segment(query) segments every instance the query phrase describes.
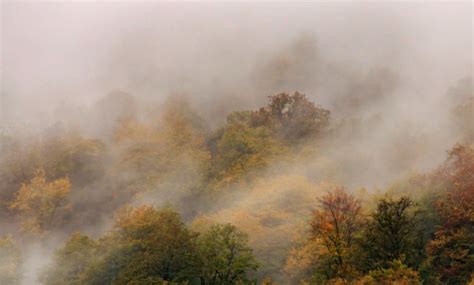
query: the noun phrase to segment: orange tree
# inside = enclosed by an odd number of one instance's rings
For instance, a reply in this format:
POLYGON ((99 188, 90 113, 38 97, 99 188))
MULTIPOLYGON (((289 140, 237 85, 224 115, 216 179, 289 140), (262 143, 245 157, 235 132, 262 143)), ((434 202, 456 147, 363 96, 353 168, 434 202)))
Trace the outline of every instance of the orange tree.
POLYGON ((428 261, 430 269, 435 272, 436 279, 444 283, 451 284, 465 284, 470 280, 472 272, 474 272, 474 212, 473 208, 474 202, 474 145, 457 145, 451 150, 449 158, 436 174, 446 181, 447 185, 447 194, 436 202, 436 207, 441 217, 442 222, 433 239, 427 247, 429 257, 428 261))
POLYGON ((320 249, 318 254, 315 275, 316 282, 337 278, 351 279, 355 274, 355 270, 353 265, 353 261, 356 245, 356 237, 361 228, 361 207, 360 203, 354 196, 349 194, 341 187, 335 187, 335 189, 319 199, 319 207, 313 213, 311 225, 311 233, 313 242, 317 244, 320 249))

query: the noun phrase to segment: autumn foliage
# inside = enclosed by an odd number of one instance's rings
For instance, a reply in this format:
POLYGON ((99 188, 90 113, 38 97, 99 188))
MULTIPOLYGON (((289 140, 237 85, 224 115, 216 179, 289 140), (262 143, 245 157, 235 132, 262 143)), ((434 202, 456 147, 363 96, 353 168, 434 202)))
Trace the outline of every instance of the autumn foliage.
POLYGON ((16 196, 14 201, 11 203, 10 208, 19 212, 19 216, 21 220, 21 226, 23 231, 39 234, 46 232, 62 225, 65 213, 71 210, 71 205, 68 199, 71 185, 68 178, 59 179, 49 182, 46 179, 44 170, 38 170, 34 178, 27 184, 23 184, 16 196))
POLYGON ((336 187, 330 192, 319 199, 319 205, 318 209, 314 211, 311 226, 311 238, 318 244, 320 253, 318 258, 327 264, 322 264, 322 268, 318 268, 326 278, 330 279, 339 277, 350 276, 354 270, 352 261, 354 248, 356 240, 356 235, 361 226, 361 207, 360 203, 354 196, 349 194, 341 187, 336 187))
POLYGON ((448 283, 457 284, 467 283, 472 277, 474 270, 474 160, 474 147, 466 145, 457 145, 451 150, 448 160, 441 168, 438 173, 447 183, 447 191, 446 196, 436 202, 436 208, 441 217, 441 224, 439 228, 435 233, 435 238, 428 243, 429 263, 435 270, 440 281, 448 283))
POLYGON ((337 181, 353 173, 345 173, 345 163, 354 163, 343 159, 336 163, 332 158, 346 153, 328 154, 328 145, 352 135, 338 136, 349 126, 333 124, 330 111, 318 106, 301 92, 274 94, 263 107, 231 112, 222 123, 212 127, 200 117, 199 111, 183 97, 177 96, 156 105, 149 102, 141 110, 134 97, 124 93, 110 94, 93 107, 96 118, 103 121, 98 132, 58 124, 46 134, 26 138, 0 137, 2 152, 0 162, 0 234, 9 233, 0 239, 0 284, 20 284, 30 248, 51 248, 51 259, 45 261, 37 282, 48 285, 111 284, 199 284, 203 285, 242 284, 470 284, 474 270, 474 146, 465 135, 468 142, 456 145, 450 150, 446 161, 434 169, 400 178, 386 188, 357 190, 354 185, 342 185, 337 181))

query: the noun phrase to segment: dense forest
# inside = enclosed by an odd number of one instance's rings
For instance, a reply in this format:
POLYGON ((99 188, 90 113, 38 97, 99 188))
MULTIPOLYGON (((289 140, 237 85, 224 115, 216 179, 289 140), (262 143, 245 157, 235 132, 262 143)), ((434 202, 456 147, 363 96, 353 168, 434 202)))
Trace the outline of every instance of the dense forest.
POLYGON ((472 3, 367 1, 300 3, 168 3, 141 1, 1 1, 0 14, 0 285, 141 285, 156 284, 219 285, 256 284, 451 285, 474 284, 474 112, 472 30, 472 3))
POLYGON ((127 93, 110 93, 96 105, 97 113, 109 121, 101 131, 101 137, 85 137, 79 131, 55 125, 44 134, 32 137, 2 136, 1 187, 2 200, 1 211, 2 226, 0 284, 17 284, 21 281, 22 251, 34 242, 50 246, 52 238, 58 242, 51 262, 41 270, 39 280, 44 284, 270 284, 276 283, 337 284, 466 284, 472 281, 474 265, 474 160, 472 96, 455 110, 463 139, 448 151, 442 164, 427 173, 412 173, 387 188, 369 192, 365 188, 348 191, 331 171, 319 172, 326 179, 318 183, 298 170, 297 166, 310 156, 323 169, 331 165, 324 156, 324 145, 341 136, 348 126, 332 124, 331 112, 316 104, 300 93, 271 95, 267 105, 255 110, 235 111, 228 114, 225 125, 210 130, 184 97, 173 97, 145 114, 137 111, 137 100, 127 93), (98 225, 111 225, 98 229, 98 225))

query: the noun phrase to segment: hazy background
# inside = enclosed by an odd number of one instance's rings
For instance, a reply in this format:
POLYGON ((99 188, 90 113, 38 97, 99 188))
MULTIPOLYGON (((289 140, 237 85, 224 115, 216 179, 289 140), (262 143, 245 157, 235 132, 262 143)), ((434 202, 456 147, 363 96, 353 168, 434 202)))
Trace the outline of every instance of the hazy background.
MULTIPOLYGON (((3 116, 5 120, 24 120, 44 118, 59 104, 88 104, 112 90, 120 89, 138 96, 162 98, 173 92, 184 92, 195 98, 208 104, 214 100, 221 102, 223 97, 233 96, 237 100, 260 100, 273 92, 301 90, 325 105, 331 102, 333 85, 344 84, 355 74, 363 74, 374 68, 386 67, 399 74, 404 79, 400 91, 407 100, 418 101, 422 97, 433 98, 443 93, 458 80, 472 73, 472 3, 216 3, 215 3, 49 2, 7 2, 2 2, 1 55, 2 76, 3 116), (291 45, 302 37, 310 37, 316 40, 316 59, 301 60, 283 74, 289 79, 280 91, 280 86, 262 86, 262 69, 274 56, 290 57, 291 45), (343 69, 344 76, 322 80, 335 69, 343 69)), ((214 104, 209 111, 220 106, 214 104)))
MULTIPOLYGON (((421 136, 426 149, 415 166, 429 166, 438 163, 433 155, 447 149, 457 138, 452 133, 447 119, 458 98, 449 93, 463 78, 466 86, 472 90, 472 2, 446 3, 228 3, 26 2, 8 2, 2 2, 1 54, 2 80, 2 125, 32 130, 41 129, 67 117, 83 122, 86 110, 100 98, 113 90, 122 90, 142 99, 157 101, 177 94, 186 95, 212 127, 219 125, 230 110, 261 106, 269 95, 298 90, 332 112, 333 123, 344 117, 355 118, 364 123, 364 130, 357 130, 352 139, 360 139, 335 150, 336 154, 347 159, 347 153, 359 153, 374 160, 384 157, 408 142, 401 141, 387 148, 386 142, 399 138, 421 136)), ((97 122, 82 123, 94 127, 97 122)), ((371 184, 364 176, 361 181, 371 184)), ((371 173, 371 177, 385 177, 371 173)))

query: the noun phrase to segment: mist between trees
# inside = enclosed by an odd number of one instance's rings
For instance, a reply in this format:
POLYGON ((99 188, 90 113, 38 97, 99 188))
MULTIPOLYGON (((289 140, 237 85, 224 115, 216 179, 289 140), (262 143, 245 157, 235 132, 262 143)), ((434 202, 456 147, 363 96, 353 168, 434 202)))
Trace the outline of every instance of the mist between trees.
POLYGON ((474 267, 474 103, 472 87, 472 52, 469 3, 420 5, 414 4, 271 4, 272 10, 262 4, 222 4, 108 3, 2 3, 2 70, 0 140, 0 284, 437 284, 472 284, 474 267), (281 19, 293 18, 285 26, 288 33, 281 33, 281 19))
POLYGON ((396 282, 403 284, 433 283, 464 284, 472 278, 472 215, 474 152, 471 128, 461 129, 465 143, 454 146, 441 166, 427 173, 414 173, 397 180, 386 189, 369 192, 364 188, 348 192, 338 181, 337 166, 322 150, 346 130, 344 125, 331 126, 331 112, 308 100, 304 94, 296 93, 270 96, 268 105, 256 110, 231 112, 224 127, 211 131, 182 97, 168 99, 158 113, 139 119, 131 96, 124 93, 112 93, 98 103, 99 114, 115 119, 101 133, 101 139, 85 137, 77 130, 56 126, 45 135, 26 138, 4 135, 1 140, 4 153, 2 164, 2 222, 4 231, 19 237, 5 236, 2 240, 2 282, 20 283, 28 252, 35 252, 35 246, 48 250, 60 240, 51 260, 39 273, 39 282, 46 284, 143 284, 180 283, 225 284, 267 282, 293 283, 297 282, 373 284, 396 282), (318 174, 317 179, 307 176, 308 170, 318 174), (114 117, 107 109, 119 110, 114 117))

